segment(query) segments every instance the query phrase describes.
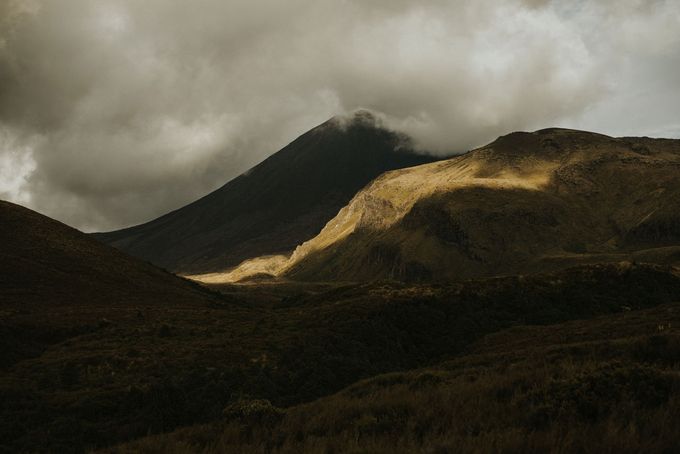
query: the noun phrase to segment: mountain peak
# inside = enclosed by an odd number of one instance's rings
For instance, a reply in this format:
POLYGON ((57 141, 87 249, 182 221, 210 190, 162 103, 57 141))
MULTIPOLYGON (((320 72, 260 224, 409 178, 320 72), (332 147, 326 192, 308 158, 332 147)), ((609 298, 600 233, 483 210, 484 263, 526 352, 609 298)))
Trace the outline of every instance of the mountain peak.
POLYGON ((239 264, 243 260, 264 255, 290 253, 299 244, 311 238, 363 187, 383 172, 430 162, 437 158, 411 152, 406 137, 381 127, 378 118, 368 111, 360 110, 347 117, 335 117, 306 133, 247 172, 247 178, 239 177, 199 200, 151 222, 119 231, 97 234, 98 238, 125 251, 163 267, 181 272, 199 272, 220 271, 239 264))
POLYGON ((385 129, 383 122, 378 116, 369 110, 365 109, 359 109, 352 112, 345 114, 336 115, 331 118, 320 126, 321 128, 328 127, 341 131, 357 127, 371 129, 385 129))
POLYGON ((497 154, 517 155, 538 154, 549 152, 570 151, 582 147, 590 147, 611 144, 617 140, 606 135, 585 131, 553 127, 531 132, 518 131, 501 136, 493 142, 480 148, 486 150, 492 150, 497 154))
POLYGON ((357 123, 366 124, 366 123, 375 125, 378 119, 374 113, 369 110, 365 109, 359 109, 354 111, 352 115, 353 122, 357 123))

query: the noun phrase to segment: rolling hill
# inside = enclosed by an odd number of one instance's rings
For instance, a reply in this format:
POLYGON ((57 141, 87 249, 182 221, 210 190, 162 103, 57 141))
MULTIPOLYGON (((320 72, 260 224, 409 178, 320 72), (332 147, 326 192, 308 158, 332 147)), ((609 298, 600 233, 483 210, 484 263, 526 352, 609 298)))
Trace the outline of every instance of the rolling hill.
POLYGON ((178 304, 205 305, 216 299, 215 295, 199 286, 98 242, 88 235, 28 209, 5 201, 0 201, 0 237, 2 241, 0 252, 0 338, 3 342, 3 350, 0 356, 0 366, 10 365, 21 359, 40 354, 47 346, 94 329, 100 324, 112 323, 115 319, 133 317, 142 308, 169 309, 178 304))
POLYGON ((209 295, 204 289, 188 281, 101 243, 90 236, 64 224, 21 206, 0 200, 0 236, 2 244, 0 251, 0 286, 3 292, 2 305, 20 304, 29 309, 32 305, 55 307, 77 301, 84 305, 96 305, 131 301, 157 302, 166 304, 170 301, 203 298, 209 295))
POLYGON ((434 157, 412 153, 407 138, 378 126, 379 122, 369 112, 359 111, 349 119, 332 119, 306 133, 255 167, 198 201, 144 224, 114 232, 95 234, 96 238, 131 254, 173 271, 187 273, 221 271, 237 265, 245 259, 267 255, 290 253, 296 246, 318 234, 322 227, 364 186, 383 172, 433 161, 434 157))
POLYGON ((501 137, 494 142, 459 157, 383 174, 356 195, 316 237, 299 246, 291 256, 248 262, 230 273, 196 277, 205 281, 236 280, 258 273, 298 280, 328 280, 355 281, 389 278, 400 280, 445 280, 532 272, 561 268, 581 263, 614 262, 625 260, 661 263, 678 263, 680 257, 680 140, 633 138, 614 138, 594 133, 552 128, 531 133, 519 132, 501 137))

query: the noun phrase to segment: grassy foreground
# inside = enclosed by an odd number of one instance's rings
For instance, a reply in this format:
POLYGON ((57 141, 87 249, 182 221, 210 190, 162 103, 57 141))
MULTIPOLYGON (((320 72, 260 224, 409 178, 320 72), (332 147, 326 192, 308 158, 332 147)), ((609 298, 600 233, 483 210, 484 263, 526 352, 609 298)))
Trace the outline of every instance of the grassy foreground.
POLYGON ((466 356, 430 368, 382 375, 356 383, 333 395, 307 404, 281 409, 261 400, 242 401, 227 408, 220 422, 183 429, 172 434, 147 438, 109 451, 117 453, 272 452, 290 453, 305 452, 315 453, 504 452, 628 452, 667 453, 676 452, 680 439, 676 430, 680 415, 680 330, 680 304, 669 304, 652 309, 542 327, 525 327, 507 330, 479 341, 466 356))
POLYGON ((154 434, 178 432, 119 448, 130 451, 173 452, 211 451, 240 452, 419 451, 502 448, 510 451, 569 445, 593 432, 592 446, 604 446, 628 436, 649 451, 661 451, 674 440, 662 421, 676 421, 678 343, 675 334, 680 322, 675 303, 680 302, 680 276, 670 267, 627 264, 585 266, 543 275, 506 277, 445 284, 407 285, 395 282, 309 287, 234 286, 221 288, 221 294, 143 302, 127 300, 125 294, 103 300, 63 302, 52 306, 37 299, 33 305, 4 305, 0 333, 4 339, 25 339, 4 351, 16 350, 0 371, 0 452, 83 452, 111 447, 154 434), (53 337, 34 338, 59 326, 53 337))

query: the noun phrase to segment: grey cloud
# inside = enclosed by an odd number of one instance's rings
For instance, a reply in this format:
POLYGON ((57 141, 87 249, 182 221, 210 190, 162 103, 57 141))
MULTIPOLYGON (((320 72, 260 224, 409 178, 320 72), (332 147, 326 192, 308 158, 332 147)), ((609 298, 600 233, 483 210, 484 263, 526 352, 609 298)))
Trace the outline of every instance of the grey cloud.
POLYGON ((421 148, 442 153, 464 151, 510 131, 560 125, 628 135, 678 131, 679 106, 680 7, 677 2, 632 0, 583 2, 536 0, 391 1, 381 0, 253 1, 107 0, 3 0, 0 9, 0 197, 19 201, 51 216, 84 229, 110 229, 141 222, 190 202, 234 177, 309 128, 332 116, 365 107, 376 112, 389 127, 409 133, 421 148), (621 109, 629 103, 637 105, 634 115, 621 109))

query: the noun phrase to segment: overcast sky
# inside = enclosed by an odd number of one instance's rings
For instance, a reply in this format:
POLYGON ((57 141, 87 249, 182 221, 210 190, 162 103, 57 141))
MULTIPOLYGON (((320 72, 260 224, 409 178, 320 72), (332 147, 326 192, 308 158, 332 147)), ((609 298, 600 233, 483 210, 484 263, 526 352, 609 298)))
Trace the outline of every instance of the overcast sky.
POLYGON ((244 171, 312 127, 335 115, 366 107, 384 115, 391 127, 410 133, 421 147, 441 153, 467 150, 514 130, 532 130, 552 126, 572 127, 611 134, 680 137, 680 0, 641 0, 557 1, 534 0, 142 0, 0 0, 0 198, 16 201, 86 231, 113 229, 145 221, 196 199, 244 171))

